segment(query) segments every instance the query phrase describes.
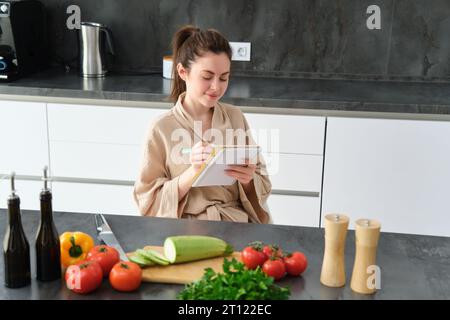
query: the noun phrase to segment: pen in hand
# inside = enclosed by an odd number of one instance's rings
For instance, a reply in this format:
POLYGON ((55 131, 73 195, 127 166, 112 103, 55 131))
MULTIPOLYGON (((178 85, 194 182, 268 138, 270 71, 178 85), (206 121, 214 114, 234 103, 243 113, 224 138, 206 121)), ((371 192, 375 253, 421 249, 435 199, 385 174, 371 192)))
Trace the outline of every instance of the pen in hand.
MULTIPOLYGON (((190 154, 192 150, 192 148, 188 147, 183 148, 181 150, 181 154, 190 154)), ((213 149, 215 148, 215 145, 214 144, 210 144, 213 149)))
POLYGON ((182 148, 181 150, 181 154, 190 154, 192 150, 192 148, 186 147, 187 148, 182 148))

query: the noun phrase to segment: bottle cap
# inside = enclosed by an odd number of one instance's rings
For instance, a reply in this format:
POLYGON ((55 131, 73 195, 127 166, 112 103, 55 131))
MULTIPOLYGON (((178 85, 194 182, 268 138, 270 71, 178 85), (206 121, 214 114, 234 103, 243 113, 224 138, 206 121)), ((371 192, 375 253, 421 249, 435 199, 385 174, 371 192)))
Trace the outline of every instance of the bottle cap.
POLYGON ((11 193, 8 199, 9 200, 17 199, 19 198, 16 193, 17 190, 15 188, 15 173, 14 171, 10 173, 11 189, 11 193))
POLYGON ((46 191, 50 191, 50 188, 48 188, 48 184, 47 182, 51 180, 48 176, 48 168, 46 165, 43 169, 43 175, 42 179, 44 182, 44 188, 41 190, 44 192, 46 191))

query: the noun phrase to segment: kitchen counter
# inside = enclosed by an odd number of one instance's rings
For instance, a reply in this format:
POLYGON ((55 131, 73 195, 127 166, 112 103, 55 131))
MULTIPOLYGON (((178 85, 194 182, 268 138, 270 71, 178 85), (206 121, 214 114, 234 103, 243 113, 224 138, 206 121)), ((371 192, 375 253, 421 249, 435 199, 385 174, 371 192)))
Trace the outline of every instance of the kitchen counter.
MULTIPOLYGON (((440 115, 450 119, 450 94, 448 83, 393 82, 383 81, 341 80, 254 77, 232 76, 228 90, 222 101, 260 111, 270 107, 272 111, 283 113, 308 113, 326 115, 333 115, 345 112, 356 113, 364 112, 382 114, 440 115)), ((93 99, 100 100, 107 104, 112 101, 130 105, 140 102, 165 102, 170 90, 170 80, 162 78, 160 74, 140 75, 109 75, 104 79, 82 79, 73 71, 67 73, 59 68, 49 70, 9 83, 0 83, 0 98, 11 96, 18 97, 31 96, 40 98, 44 101, 54 101, 55 98, 70 100, 77 99, 93 99)))
MULTIPOLYGON (((349 287, 354 257, 354 231, 348 231, 345 253, 347 284, 344 288, 329 288, 321 285, 319 281, 324 248, 323 229, 274 225, 263 225, 185 220, 178 220, 129 216, 105 215, 108 221, 125 251, 131 251, 149 244, 161 245, 167 236, 181 234, 199 234, 215 236, 224 239, 240 250, 250 241, 259 240, 280 245, 287 251, 299 250, 305 253, 309 261, 308 268, 301 278, 286 278, 277 283, 281 286, 290 286, 292 299, 450 299, 450 238, 386 233, 382 232, 377 253, 377 262, 381 269, 381 288, 376 294, 368 296, 354 293, 349 287)), ((138 291, 131 293, 122 293, 114 291, 106 280, 98 290, 86 296, 74 294, 66 288, 62 281, 43 283, 35 281, 35 261, 34 239, 40 216, 38 211, 24 211, 22 213, 22 220, 31 248, 32 274, 33 279, 31 286, 18 289, 9 289, 0 285, 0 299, 174 299, 183 286, 151 283, 143 283, 138 291)), ((54 218, 57 229, 61 233, 65 231, 83 231, 95 237, 94 215, 78 213, 64 213, 54 212, 54 218)), ((0 239, 3 239, 7 221, 6 210, 0 210, 0 239)), ((0 279, 4 282, 4 264, 2 255, 0 259, 0 279)))

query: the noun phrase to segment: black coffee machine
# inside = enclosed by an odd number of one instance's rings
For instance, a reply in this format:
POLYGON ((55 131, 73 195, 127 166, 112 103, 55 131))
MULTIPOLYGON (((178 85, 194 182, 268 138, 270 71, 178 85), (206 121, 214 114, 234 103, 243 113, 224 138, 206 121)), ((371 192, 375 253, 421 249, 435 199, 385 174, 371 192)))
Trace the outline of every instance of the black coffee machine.
POLYGON ((46 18, 44 6, 38 1, 33 0, 11 1, 0 1, 0 81, 10 81, 34 72, 44 69, 48 66, 48 44, 46 28, 46 18))

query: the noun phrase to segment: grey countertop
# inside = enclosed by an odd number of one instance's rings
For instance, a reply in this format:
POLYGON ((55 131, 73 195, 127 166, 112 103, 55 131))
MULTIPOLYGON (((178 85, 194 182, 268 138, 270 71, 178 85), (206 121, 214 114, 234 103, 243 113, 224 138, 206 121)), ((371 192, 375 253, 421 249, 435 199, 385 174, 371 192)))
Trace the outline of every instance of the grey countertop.
MULTIPOLYGON (((229 87, 222 101, 240 106, 257 107, 268 107, 277 109, 329 111, 339 111, 444 115, 450 115, 450 96, 449 83, 401 82, 344 80, 249 77, 237 76, 231 78, 229 87)), ((80 77, 73 71, 67 73, 59 68, 28 76, 10 83, 0 83, 0 95, 12 95, 69 98, 113 100, 132 102, 164 102, 170 91, 170 80, 162 78, 161 74, 139 75, 109 75, 104 79, 84 79, 80 77)))
MULTIPOLYGON (((381 233, 377 254, 377 263, 381 269, 381 288, 373 295, 362 295, 354 293, 349 286, 355 253, 354 232, 348 231, 345 253, 347 284, 342 288, 329 288, 321 285, 319 281, 324 248, 324 229, 274 225, 260 225, 225 222, 215 222, 188 220, 178 220, 129 216, 105 215, 125 251, 131 251, 149 244, 161 245, 166 236, 181 234, 198 234, 215 236, 226 240, 239 250, 249 242, 256 240, 279 244, 287 251, 299 250, 305 253, 309 261, 309 266, 301 278, 286 278, 277 283, 282 286, 290 286, 292 293, 290 299, 450 299, 450 238, 388 233, 381 233)), ((35 257, 34 242, 40 215, 38 211, 22 211, 22 220, 31 248, 32 274, 33 280, 30 286, 18 289, 9 289, 0 284, 0 299, 174 299, 183 286, 166 284, 144 283, 137 292, 130 293, 121 293, 114 291, 106 280, 99 289, 88 295, 77 295, 67 289, 62 281, 43 283, 36 281, 34 262, 35 257)), ((61 233, 65 231, 83 231, 95 237, 94 216, 89 214, 54 212, 54 218, 57 229, 61 233)), ((3 239, 7 222, 5 210, 0 210, 0 239, 3 239)), ((4 281, 3 254, 0 259, 0 279, 4 281)))

